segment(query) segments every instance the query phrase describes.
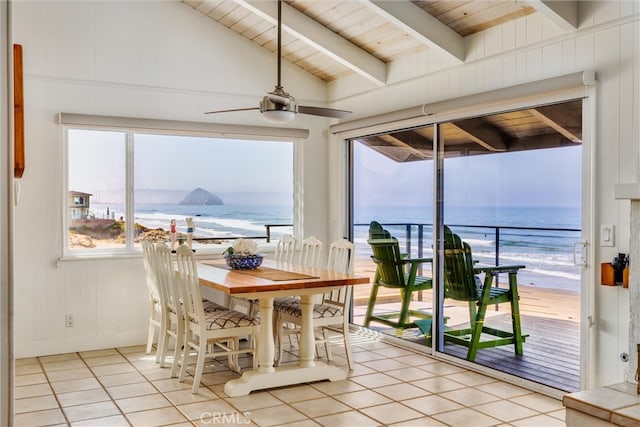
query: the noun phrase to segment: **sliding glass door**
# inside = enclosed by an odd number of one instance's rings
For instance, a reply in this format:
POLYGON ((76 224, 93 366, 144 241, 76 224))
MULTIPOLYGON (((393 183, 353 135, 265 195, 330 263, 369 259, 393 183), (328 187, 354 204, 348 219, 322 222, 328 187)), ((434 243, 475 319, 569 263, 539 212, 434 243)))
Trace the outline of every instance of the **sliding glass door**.
MULTIPOLYGON (((356 270, 373 278, 375 267, 370 258, 371 250, 367 242, 370 222, 378 221, 397 238, 402 251, 411 257, 432 257, 433 191, 433 125, 416 129, 408 129, 391 133, 358 138, 351 141, 352 201, 352 235, 357 247, 356 270)), ((354 288, 354 323, 365 324, 364 318, 371 290, 371 286, 359 286, 354 288)), ((399 303, 398 292, 391 289, 380 288, 376 305, 377 312, 397 312, 399 303)), ((432 296, 430 291, 416 292, 414 305, 425 311, 432 311, 432 296)), ((405 339, 422 341, 422 336, 413 330, 406 330, 405 339)), ((425 263, 420 272, 427 276, 431 276, 431 266, 425 263)), ((393 332, 389 328, 385 328, 383 332, 393 332)))
MULTIPOLYGON (((433 258, 435 262, 426 264, 419 274, 434 279, 434 290, 414 293, 410 309, 432 314, 434 323, 441 325, 435 338, 429 334, 429 322, 418 321, 408 327, 398 328, 370 321, 368 328, 428 347, 434 346, 436 351, 567 391, 580 389, 580 304, 581 268, 574 263, 573 246, 581 240, 582 166, 582 100, 576 100, 557 104, 532 106, 526 109, 452 120, 386 134, 353 139, 351 143, 353 235, 359 247, 358 271, 374 278, 376 266, 370 261, 371 250, 367 242, 369 222, 377 221, 394 236, 407 256, 433 258), (455 292, 455 277, 468 273, 466 296, 455 292), (515 322, 523 341, 510 342, 515 322), (479 298, 484 286, 488 288, 486 302, 479 298), (466 244, 469 249, 468 260, 461 256, 466 244), (451 246, 454 238, 459 239, 457 247, 451 246), (486 328, 473 328, 479 323, 486 328)), ((400 309, 400 292, 380 287, 385 292, 372 303, 364 287, 356 297, 354 307, 354 323, 365 324, 365 310, 390 314, 400 309)))

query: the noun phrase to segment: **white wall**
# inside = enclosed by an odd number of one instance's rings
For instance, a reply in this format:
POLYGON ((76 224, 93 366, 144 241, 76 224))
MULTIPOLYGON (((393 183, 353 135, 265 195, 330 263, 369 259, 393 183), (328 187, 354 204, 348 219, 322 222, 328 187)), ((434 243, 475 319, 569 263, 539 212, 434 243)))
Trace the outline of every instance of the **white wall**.
MULTIPOLYGON (((24 46, 26 138, 26 171, 20 183, 20 201, 16 211, 15 343, 17 357, 48 354, 144 343, 146 338, 147 299, 141 258, 55 262, 62 254, 63 175, 60 126, 55 123, 55 114, 63 112, 241 124, 265 125, 257 112, 212 116, 202 115, 206 110, 257 105, 262 96, 273 89, 276 81, 276 58, 262 48, 210 20, 186 5, 175 2, 16 2, 14 9, 14 41, 24 46), (65 313, 74 314, 75 328, 65 328, 65 313)), ((327 198, 325 165, 327 161, 326 131, 328 119, 300 116, 288 126, 310 129, 310 138, 303 143, 303 212, 306 224, 303 233, 328 239, 327 222, 322 209, 327 198)), ((287 90, 304 104, 321 105, 327 100, 325 84, 294 66, 283 64, 283 81, 287 90)))
MULTIPOLYGON (((623 288, 599 286, 599 262, 611 262, 618 252, 629 252, 629 202, 614 200, 614 183, 637 182, 640 171, 640 133, 638 125, 640 114, 640 1, 605 2, 580 2, 580 25, 576 32, 565 34, 540 14, 534 14, 493 28, 465 39, 467 56, 463 65, 457 65, 432 53, 421 53, 391 64, 389 71, 389 84, 383 88, 377 88, 356 78, 344 78, 329 84, 330 98, 334 105, 354 111, 352 120, 386 112, 585 70, 594 70, 597 75, 595 137, 595 217, 591 219, 595 226, 608 223, 617 225, 616 248, 603 248, 594 243, 595 261, 592 278, 595 288, 596 352, 595 356, 596 378, 592 378, 594 385, 623 381, 626 365, 618 359, 621 352, 629 352, 629 291, 623 288)), ((330 215, 335 222, 340 213, 334 210, 330 215)), ((582 313, 584 322, 588 313, 582 313)), ((635 354, 635 346, 630 353, 635 354)))

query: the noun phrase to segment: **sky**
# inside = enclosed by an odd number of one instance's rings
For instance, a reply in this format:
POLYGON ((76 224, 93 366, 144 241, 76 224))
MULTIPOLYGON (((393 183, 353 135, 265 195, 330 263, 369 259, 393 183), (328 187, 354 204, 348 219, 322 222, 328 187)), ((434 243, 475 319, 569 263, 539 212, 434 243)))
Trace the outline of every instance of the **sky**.
MULTIPOLYGON (((451 206, 579 207, 581 203, 581 146, 450 158, 445 160, 444 171, 444 185, 445 203, 451 206)), ((398 163, 377 152, 357 142, 355 151, 358 173, 362 178, 356 182, 356 193, 360 195, 358 199, 361 203, 375 204, 388 203, 390 198, 408 206, 431 206, 433 196, 433 161, 398 163)))
MULTIPOLYGON (((135 134, 134 155, 135 189, 184 190, 189 191, 199 188, 212 192, 257 191, 292 191, 293 181, 293 143, 251 140, 234 140, 214 138, 188 137, 161 135, 135 134)), ((102 132, 78 130, 70 130, 69 166, 69 190, 90 192, 107 191, 124 188, 125 167, 126 134, 122 132, 102 132)))

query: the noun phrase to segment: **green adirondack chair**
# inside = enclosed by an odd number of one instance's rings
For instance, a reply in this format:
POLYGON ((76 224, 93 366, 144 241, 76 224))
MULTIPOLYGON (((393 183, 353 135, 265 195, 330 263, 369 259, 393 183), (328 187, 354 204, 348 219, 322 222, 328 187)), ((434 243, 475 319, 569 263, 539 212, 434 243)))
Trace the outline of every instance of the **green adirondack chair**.
POLYGON ((523 344, 527 335, 522 334, 519 309, 519 300, 517 284, 517 272, 526 266, 520 265, 485 267, 475 267, 470 246, 462 240, 445 225, 444 232, 444 297, 460 301, 468 301, 471 326, 462 328, 447 327, 443 333, 445 342, 451 342, 468 347, 467 359, 473 362, 479 349, 514 344, 516 354, 523 355, 523 344), (512 331, 506 331, 493 328, 484 325, 487 308, 493 304, 511 303, 512 331), (507 273, 509 278, 509 288, 501 288, 492 286, 494 276, 499 273, 507 273), (480 281, 478 274, 484 273, 484 282, 480 281), (486 340, 486 335, 494 338, 486 340))
POLYGON ((393 237, 376 222, 370 224, 369 241, 373 254, 371 258, 376 265, 376 270, 367 308, 364 325, 368 327, 372 321, 380 323, 396 328, 396 335, 401 337, 403 329, 418 327, 414 319, 431 319, 431 314, 409 308, 413 292, 423 290, 431 289, 432 285, 431 278, 418 275, 419 265, 431 262, 430 258, 409 259, 405 254, 401 253, 398 240, 393 237), (392 288, 399 290, 401 302, 400 312, 386 312, 374 314, 379 287, 392 288))

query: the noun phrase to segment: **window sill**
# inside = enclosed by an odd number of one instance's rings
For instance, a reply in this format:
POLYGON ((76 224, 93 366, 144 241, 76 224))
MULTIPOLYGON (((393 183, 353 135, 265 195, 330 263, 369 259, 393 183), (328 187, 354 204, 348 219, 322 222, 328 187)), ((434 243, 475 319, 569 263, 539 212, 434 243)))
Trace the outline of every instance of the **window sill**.
MULTIPOLYGON (((68 253, 56 260, 56 264, 58 267, 60 263, 80 261, 98 261, 119 260, 143 257, 141 249, 136 248, 132 250, 112 251, 100 251, 92 252, 88 251, 68 253)), ((221 257, 223 252, 226 250, 227 246, 218 246, 211 248, 195 246, 195 256, 197 259, 217 257, 221 257)), ((273 253, 275 250, 275 243, 268 245, 260 245, 258 251, 265 254, 273 253)))

